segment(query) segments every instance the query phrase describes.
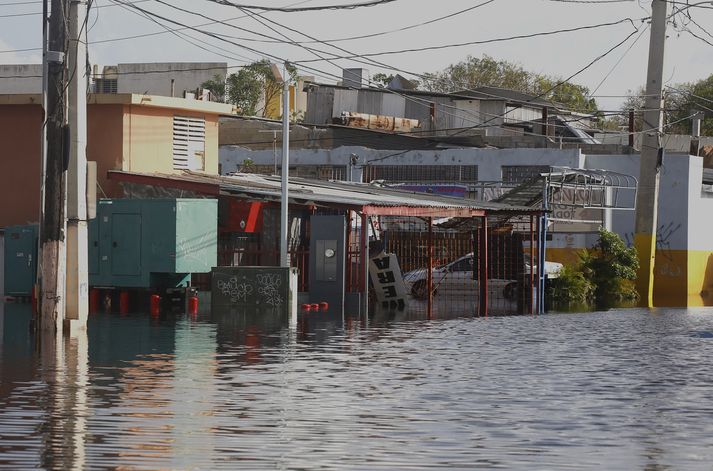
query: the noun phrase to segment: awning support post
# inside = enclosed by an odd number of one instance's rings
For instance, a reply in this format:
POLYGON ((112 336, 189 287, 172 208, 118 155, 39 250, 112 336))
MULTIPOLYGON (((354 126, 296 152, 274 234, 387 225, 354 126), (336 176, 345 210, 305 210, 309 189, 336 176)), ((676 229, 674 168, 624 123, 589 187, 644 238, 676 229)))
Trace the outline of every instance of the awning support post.
POLYGON ((479 316, 488 317, 488 249, 488 227, 487 216, 481 217, 482 227, 480 231, 479 244, 479 283, 479 316))

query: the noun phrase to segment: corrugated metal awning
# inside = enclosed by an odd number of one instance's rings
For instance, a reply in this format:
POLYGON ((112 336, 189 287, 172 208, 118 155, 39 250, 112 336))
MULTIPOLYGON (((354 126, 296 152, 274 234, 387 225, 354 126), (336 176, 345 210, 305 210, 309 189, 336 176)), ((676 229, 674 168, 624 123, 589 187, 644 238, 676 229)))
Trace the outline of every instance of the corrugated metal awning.
MULTIPOLYGON (((480 202, 458 198, 413 192, 360 183, 312 180, 300 178, 289 178, 289 196, 291 204, 356 210, 370 215, 392 215, 426 217, 459 217, 466 218, 487 215, 521 215, 538 213, 539 209, 494 202, 480 202)), ((109 171, 109 177, 115 180, 132 183, 190 190, 203 194, 232 196, 248 199, 276 202, 281 201, 281 180, 279 176, 268 176, 241 173, 228 176, 213 176, 187 171, 175 175, 161 174, 149 174, 119 171, 109 171)))

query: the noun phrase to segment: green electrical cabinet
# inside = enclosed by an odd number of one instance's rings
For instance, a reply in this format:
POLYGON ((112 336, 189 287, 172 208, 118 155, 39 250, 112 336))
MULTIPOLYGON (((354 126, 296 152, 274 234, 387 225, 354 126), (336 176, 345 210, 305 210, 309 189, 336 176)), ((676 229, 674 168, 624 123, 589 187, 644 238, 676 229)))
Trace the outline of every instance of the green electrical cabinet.
POLYGON ((102 287, 145 288, 166 288, 187 286, 191 273, 208 273, 217 263, 217 200, 211 199, 110 199, 99 201, 96 218, 89 222, 89 280, 91 286, 102 287))
POLYGON ((38 225, 29 225, 10 226, 5 229, 4 240, 4 291, 7 296, 30 296, 36 277, 38 241, 38 225))

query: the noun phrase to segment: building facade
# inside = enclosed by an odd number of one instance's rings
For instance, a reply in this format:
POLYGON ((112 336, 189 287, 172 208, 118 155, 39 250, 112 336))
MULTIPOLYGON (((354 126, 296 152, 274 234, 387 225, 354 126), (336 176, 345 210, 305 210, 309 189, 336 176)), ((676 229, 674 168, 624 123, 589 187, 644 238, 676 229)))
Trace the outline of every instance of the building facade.
MULTIPOLYGON (((88 102, 87 161, 97 161, 98 196, 121 197, 121 188, 107 177, 107 170, 120 170, 171 174, 191 170, 213 175, 218 174, 218 116, 233 113, 233 107, 224 104, 165 97, 128 94, 90 95, 88 102)), ((0 228, 12 225, 32 223, 39 220, 42 109, 40 95, 0 95, 0 126, 3 131, 5 148, 0 159, 0 173, 6 179, 0 187, 0 195, 6 203, 0 209, 0 228)))

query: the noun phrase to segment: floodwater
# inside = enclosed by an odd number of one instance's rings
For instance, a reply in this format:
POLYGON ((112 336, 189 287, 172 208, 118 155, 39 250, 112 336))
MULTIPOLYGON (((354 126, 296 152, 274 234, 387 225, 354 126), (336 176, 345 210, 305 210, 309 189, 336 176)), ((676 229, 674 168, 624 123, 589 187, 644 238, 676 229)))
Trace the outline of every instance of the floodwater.
POLYGON ((36 341, 28 334, 29 306, 5 305, 0 326, 0 468, 7 469, 435 469, 711 469, 713 457, 713 310, 618 310, 580 314, 428 320, 381 317, 368 322, 322 313, 305 314, 294 328, 278 320, 238 314, 200 315, 196 320, 181 314, 153 320, 147 315, 93 315, 86 334, 65 342, 36 341))

